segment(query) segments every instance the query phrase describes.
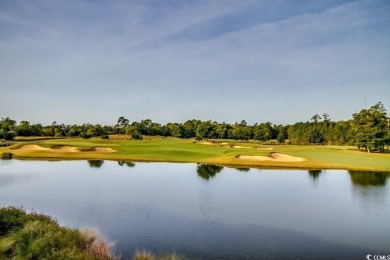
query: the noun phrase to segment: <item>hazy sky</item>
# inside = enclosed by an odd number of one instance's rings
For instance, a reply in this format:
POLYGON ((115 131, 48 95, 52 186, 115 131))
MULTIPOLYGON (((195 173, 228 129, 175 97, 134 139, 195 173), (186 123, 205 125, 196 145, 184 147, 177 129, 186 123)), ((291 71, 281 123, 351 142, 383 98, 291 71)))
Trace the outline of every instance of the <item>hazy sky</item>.
POLYGON ((54 121, 70 124, 87 122, 113 125, 119 116, 125 116, 131 121, 149 118, 158 122, 181 122, 190 119, 225 121, 231 123, 245 119, 251 124, 256 122, 291 123, 309 120, 313 114, 328 113, 333 120, 349 119, 353 113, 365 107, 381 101, 390 111, 390 0, 343 1, 339 0, 304 1, 264 0, 144 0, 122 1, 4 0, 0 0, 0 116, 48 124, 54 121))

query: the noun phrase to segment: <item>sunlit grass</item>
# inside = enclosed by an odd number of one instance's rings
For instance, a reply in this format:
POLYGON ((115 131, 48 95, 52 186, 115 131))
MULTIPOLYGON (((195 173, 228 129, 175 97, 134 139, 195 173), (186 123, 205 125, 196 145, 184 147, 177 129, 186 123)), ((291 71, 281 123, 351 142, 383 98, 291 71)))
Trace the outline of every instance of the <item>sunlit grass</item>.
POLYGON ((114 140, 86 139, 74 138, 19 142, 9 147, 0 147, 0 153, 11 152, 15 158, 32 159, 78 159, 101 160, 116 160, 170 162, 185 162, 208 163, 243 166, 290 168, 307 168, 373 170, 390 171, 390 154, 356 152, 355 147, 347 146, 282 145, 262 145, 257 142, 242 142, 231 140, 213 140, 211 144, 206 145, 191 139, 184 139, 169 137, 152 137, 141 140, 128 140, 125 136, 123 140, 118 137, 114 140), (255 161, 248 161, 237 159, 237 155, 246 155, 267 156, 272 152, 277 152, 306 159, 302 162, 255 161), (26 144, 35 144, 47 148, 62 146, 76 147, 78 151, 73 153, 44 151, 23 151, 19 148, 26 144), (93 151, 94 147, 110 147, 116 151, 109 153, 93 151))
POLYGON ((112 245, 101 239, 91 230, 84 232, 74 229, 59 226, 56 220, 48 216, 35 213, 27 213, 23 210, 18 208, 9 207, 0 209, 0 259, 75 259, 98 260, 105 260, 116 259, 112 252, 112 245))

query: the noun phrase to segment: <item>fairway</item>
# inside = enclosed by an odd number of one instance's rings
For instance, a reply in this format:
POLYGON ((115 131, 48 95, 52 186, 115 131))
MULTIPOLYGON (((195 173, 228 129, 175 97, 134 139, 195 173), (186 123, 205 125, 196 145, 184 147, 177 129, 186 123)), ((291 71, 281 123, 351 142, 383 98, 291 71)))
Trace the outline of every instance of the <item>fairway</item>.
POLYGON ((390 153, 365 153, 356 151, 354 147, 348 146, 325 146, 303 145, 264 145, 254 142, 240 142, 231 140, 202 142, 191 139, 184 139, 169 137, 152 137, 145 140, 120 140, 84 139, 61 139, 30 141, 18 141, 12 146, 0 148, 0 154, 8 152, 12 153, 15 159, 37 159, 60 160, 85 159, 136 161, 161 162, 183 162, 204 163, 224 165, 235 167, 259 167, 319 169, 339 169, 385 171, 390 171, 390 153))

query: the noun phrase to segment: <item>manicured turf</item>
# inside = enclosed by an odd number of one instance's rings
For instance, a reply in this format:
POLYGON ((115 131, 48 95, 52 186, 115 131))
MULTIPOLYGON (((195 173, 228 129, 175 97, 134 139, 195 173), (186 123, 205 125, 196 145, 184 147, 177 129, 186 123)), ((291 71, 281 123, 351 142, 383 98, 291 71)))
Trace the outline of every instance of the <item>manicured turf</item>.
POLYGON ((355 151, 355 147, 339 146, 262 145, 253 142, 247 143, 228 141, 222 144, 222 141, 215 140, 213 145, 200 144, 203 142, 196 142, 192 139, 187 139, 155 137, 151 137, 150 140, 143 140, 139 141, 131 140, 73 139, 61 139, 21 142, 17 142, 14 146, 0 148, 0 153, 11 152, 15 158, 24 159, 95 159, 139 161, 182 162, 189 162, 244 166, 290 168, 310 168, 333 169, 344 169, 390 171, 390 154, 366 153, 355 151), (272 152, 277 152, 306 159, 302 162, 255 161, 246 161, 235 158, 239 155, 268 155, 272 152), (78 148, 80 151, 72 153, 68 152, 36 151, 24 151, 17 149, 26 144, 35 144, 46 148, 62 146, 70 146, 78 148), (90 151, 94 147, 109 147, 116 150, 114 153, 90 151), (244 148, 232 148, 233 145, 241 146, 244 148))

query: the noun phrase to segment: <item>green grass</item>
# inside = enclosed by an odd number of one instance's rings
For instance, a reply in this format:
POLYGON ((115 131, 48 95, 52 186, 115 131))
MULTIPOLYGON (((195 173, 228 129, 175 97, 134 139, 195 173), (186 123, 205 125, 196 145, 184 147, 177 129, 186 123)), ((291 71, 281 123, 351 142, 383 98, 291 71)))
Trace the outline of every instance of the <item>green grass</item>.
POLYGON ((224 142, 215 140, 213 145, 195 144, 193 139, 183 139, 168 137, 151 137, 150 140, 127 140, 77 139, 58 139, 22 142, 20 141, 9 147, 0 147, 0 153, 12 152, 14 158, 23 159, 74 159, 107 160, 172 162, 190 162, 240 166, 290 168, 307 168, 364 170, 385 171, 390 171, 390 154, 366 153, 355 151, 355 147, 347 146, 268 145, 261 145, 255 142, 238 142, 230 140, 224 142), (245 161, 237 159, 237 155, 268 155, 273 151, 307 159, 302 162, 253 161, 245 161), (79 152, 71 153, 65 153, 46 151, 24 151, 17 149, 26 144, 36 144, 43 147, 49 148, 57 146, 70 146, 78 148, 79 152), (109 147, 117 151, 113 153, 101 152, 90 152, 93 147, 109 147), (250 148, 229 148, 234 145, 250 148))
MULTIPOLYGON (((123 259, 112 254, 112 243, 108 243, 103 239, 99 238, 96 231, 89 229, 82 231, 75 229, 60 226, 52 217, 34 212, 28 213, 21 208, 9 207, 0 208, 0 259, 31 260, 38 259, 73 260, 108 260, 123 259)), ((147 250, 136 252, 133 257, 129 259, 140 260, 184 260, 185 258, 176 254, 170 254, 158 257, 147 250)))
POLYGON ((27 213, 23 210, 18 208, 9 207, 5 208, 0 208, 0 259, 73 259, 98 260, 107 260, 116 258, 112 254, 110 245, 102 240, 98 240, 96 234, 90 231, 84 232, 74 229, 59 226, 57 221, 48 216, 35 213, 27 213))

